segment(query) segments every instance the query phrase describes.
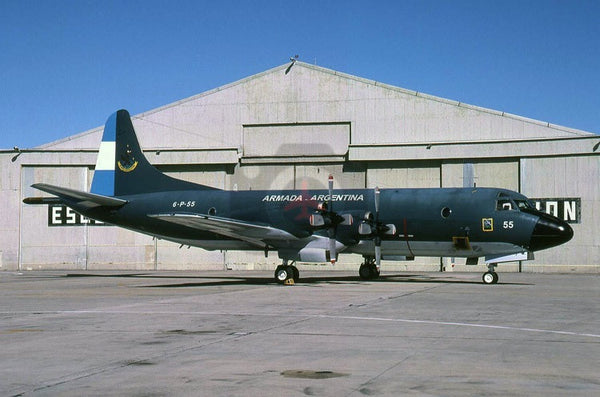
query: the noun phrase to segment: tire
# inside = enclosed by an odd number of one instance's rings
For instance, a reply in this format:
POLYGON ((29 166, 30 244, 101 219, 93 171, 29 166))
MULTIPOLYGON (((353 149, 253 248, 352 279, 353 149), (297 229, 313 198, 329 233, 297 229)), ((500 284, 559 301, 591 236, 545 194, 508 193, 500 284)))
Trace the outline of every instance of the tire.
POLYGON ((484 284, 494 284, 498 281, 498 277, 496 273, 488 271, 489 272, 484 273, 482 277, 482 280, 484 284))
POLYGON ((371 268, 371 277, 372 279, 376 279, 379 278, 380 274, 380 270, 379 272, 374 264, 371 268))
POLYGON ((493 284, 497 284, 497 283, 499 279, 499 277, 497 273, 493 272, 493 278, 494 276, 493 284))
POLYGON ((294 282, 298 282, 299 280, 299 271, 296 266, 289 266, 291 269, 291 273, 293 276, 294 282))
POLYGON ((359 276, 361 280, 371 280, 373 276, 371 269, 372 268, 368 265, 362 264, 359 269, 359 276))
POLYGON ((282 284, 284 283, 286 279, 290 278, 290 275, 294 273, 290 271, 290 267, 282 266, 278 266, 275 271, 275 279, 277 283, 282 284))

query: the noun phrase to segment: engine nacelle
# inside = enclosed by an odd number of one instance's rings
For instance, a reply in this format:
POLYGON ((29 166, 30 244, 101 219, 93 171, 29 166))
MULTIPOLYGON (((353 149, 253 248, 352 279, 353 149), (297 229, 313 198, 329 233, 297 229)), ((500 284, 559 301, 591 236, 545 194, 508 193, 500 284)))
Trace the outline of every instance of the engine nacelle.
POLYGON ((316 248, 302 248, 298 253, 298 260, 302 262, 307 262, 322 263, 331 261, 330 251, 328 249, 316 248))
POLYGON ((383 260, 394 261, 414 261, 415 257, 413 256, 392 255, 385 255, 381 257, 383 260))
POLYGON ((316 263, 322 263, 331 262, 330 250, 325 248, 315 247, 306 247, 298 251, 283 250, 279 250, 279 257, 283 259, 292 260, 303 262, 316 263))

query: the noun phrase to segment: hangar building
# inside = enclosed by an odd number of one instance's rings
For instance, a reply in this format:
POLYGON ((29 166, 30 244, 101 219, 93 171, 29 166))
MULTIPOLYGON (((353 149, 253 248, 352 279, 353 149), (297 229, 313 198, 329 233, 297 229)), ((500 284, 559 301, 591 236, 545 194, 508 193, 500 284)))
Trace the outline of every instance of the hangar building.
MULTIPOLYGON (((600 136, 590 133, 423 94, 300 62, 288 70, 288 64, 132 117, 140 143, 151 163, 174 177, 232 190, 326 188, 328 174, 334 174, 337 188, 495 186, 519 191, 533 199, 539 207, 571 222, 576 236, 565 245, 536 253, 535 260, 501 265, 497 270, 599 272, 600 234, 596 232, 600 221, 600 136)), ((89 189, 103 127, 98 128, 23 152, 4 150, 0 152, 0 198, 3 206, 0 230, 0 270, 55 269, 174 269, 273 268, 280 262, 275 253, 221 252, 186 247, 114 227, 96 224, 62 207, 24 205, 22 198, 43 195, 29 185, 42 182, 79 189, 89 189)), ((466 266, 464 260, 449 258, 419 258, 411 262, 383 262, 383 270, 483 270, 485 265, 466 266)), ((336 267, 357 269, 362 257, 342 254, 336 267)))

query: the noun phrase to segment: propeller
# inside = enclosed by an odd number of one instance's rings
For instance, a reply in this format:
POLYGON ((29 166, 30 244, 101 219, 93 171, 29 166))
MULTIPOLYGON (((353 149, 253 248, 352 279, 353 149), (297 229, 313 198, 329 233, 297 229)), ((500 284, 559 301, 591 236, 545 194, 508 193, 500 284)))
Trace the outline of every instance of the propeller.
POLYGON ((317 207, 316 213, 311 215, 309 221, 311 226, 316 229, 327 229, 330 262, 334 265, 337 260, 337 251, 336 242, 337 225, 341 224, 346 225, 351 225, 353 222, 353 218, 351 214, 338 214, 333 211, 333 186, 334 180, 333 175, 329 175, 328 182, 328 199, 325 203, 320 203, 317 207))
POLYGON ((377 270, 379 271, 381 259, 381 248, 382 236, 387 235, 395 235, 397 230, 395 224, 384 224, 379 221, 380 209, 380 190, 377 186, 374 190, 375 213, 374 217, 371 212, 366 212, 363 221, 359 226, 359 234, 364 236, 367 238, 373 238, 375 249, 375 262, 377 270))
MULTIPOLYGON (((381 269, 380 268, 381 256, 381 239, 379 233, 377 233, 374 238, 375 250, 375 261, 377 270, 381 269)), ((380 195, 380 191, 378 187, 376 187, 374 192, 375 196, 375 224, 379 226, 379 209, 380 195)))
MULTIPOLYGON (((332 221, 332 226, 328 228, 328 229, 330 260, 332 264, 336 264, 335 263, 337 259, 336 244, 336 226, 332 221)), ((328 180, 328 192, 329 196, 328 205, 328 209, 332 215, 338 216, 333 211, 332 199, 333 195, 333 175, 330 174, 328 180)))

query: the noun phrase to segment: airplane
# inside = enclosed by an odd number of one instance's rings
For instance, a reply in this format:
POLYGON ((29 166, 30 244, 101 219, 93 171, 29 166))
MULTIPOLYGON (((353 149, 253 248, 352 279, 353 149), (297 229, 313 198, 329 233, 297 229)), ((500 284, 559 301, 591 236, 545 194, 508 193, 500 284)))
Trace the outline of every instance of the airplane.
POLYGON ((526 196, 508 189, 475 187, 465 188, 437 188, 333 189, 333 176, 329 176, 327 189, 229 191, 176 179, 163 173, 150 164, 142 152, 128 112, 120 109, 108 118, 103 132, 90 192, 39 183, 31 186, 56 197, 32 197, 23 199, 26 204, 44 204, 61 203, 86 217, 180 244, 211 250, 245 250, 276 251, 283 263, 275 269, 274 278, 279 283, 299 280, 299 273, 295 262, 335 263, 340 252, 362 255, 364 260, 359 269, 359 277, 364 280, 376 279, 380 274, 381 260, 411 260, 418 256, 467 258, 467 264, 475 264, 484 256, 488 269, 481 278, 484 284, 498 283, 497 264, 510 261, 533 259, 533 252, 562 244, 572 239, 573 231, 567 222, 536 209, 526 196))

